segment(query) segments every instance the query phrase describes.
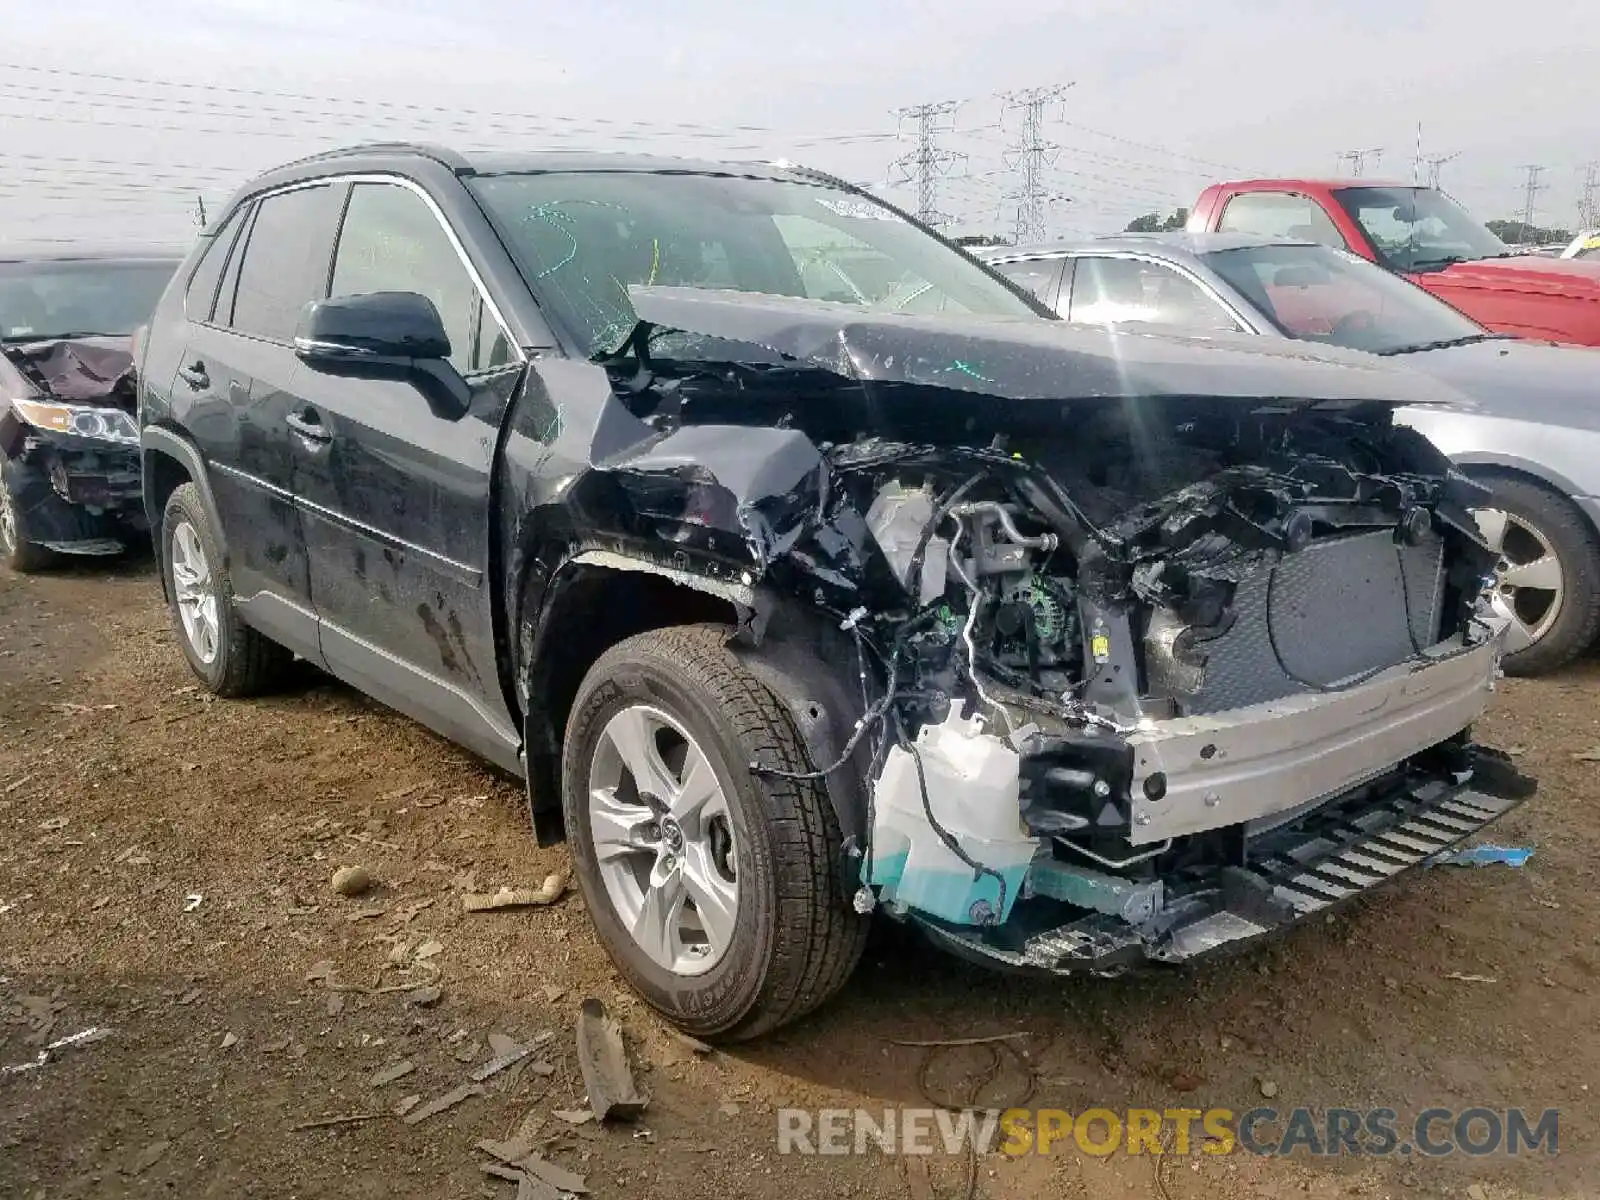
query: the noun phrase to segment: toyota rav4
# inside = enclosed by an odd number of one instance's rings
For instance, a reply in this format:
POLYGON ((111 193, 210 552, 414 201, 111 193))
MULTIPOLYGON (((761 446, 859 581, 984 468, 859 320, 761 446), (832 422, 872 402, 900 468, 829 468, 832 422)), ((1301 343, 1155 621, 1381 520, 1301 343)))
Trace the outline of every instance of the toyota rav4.
POLYGON ((577 879, 604 946, 647 1000, 696 1035, 750 1038, 816 1007, 846 982, 875 909, 917 923, 948 948, 997 966, 1100 975, 1245 942, 1369 889, 1476 832, 1527 795, 1532 783, 1467 734, 1491 693, 1502 646, 1479 601, 1493 559, 1468 512, 1484 496, 1392 411, 1452 395, 1365 357, 1288 344, 1074 328, 906 215, 833 178, 791 167, 594 156, 510 156, 385 145, 326 154, 278 169, 243 188, 200 240, 155 313, 138 371, 144 485, 178 644, 200 680, 224 697, 262 692, 299 655, 522 778, 540 841, 569 838, 577 879))

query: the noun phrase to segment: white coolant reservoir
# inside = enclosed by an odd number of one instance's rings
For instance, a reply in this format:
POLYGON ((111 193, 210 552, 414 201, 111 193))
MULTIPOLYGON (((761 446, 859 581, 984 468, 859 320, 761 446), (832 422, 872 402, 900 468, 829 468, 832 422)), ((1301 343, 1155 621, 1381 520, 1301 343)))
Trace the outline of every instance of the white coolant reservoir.
POLYGON ((914 755, 898 745, 890 750, 875 789, 872 883, 881 886, 880 900, 897 908, 915 910, 955 924, 981 924, 1006 920, 1039 844, 1021 824, 1019 794, 1019 754, 998 737, 987 732, 980 718, 962 719, 954 707, 945 723, 923 727, 916 741, 926 785, 928 809, 969 858, 1001 876, 1006 886, 989 873, 974 878, 974 869, 944 843, 927 818, 914 755))

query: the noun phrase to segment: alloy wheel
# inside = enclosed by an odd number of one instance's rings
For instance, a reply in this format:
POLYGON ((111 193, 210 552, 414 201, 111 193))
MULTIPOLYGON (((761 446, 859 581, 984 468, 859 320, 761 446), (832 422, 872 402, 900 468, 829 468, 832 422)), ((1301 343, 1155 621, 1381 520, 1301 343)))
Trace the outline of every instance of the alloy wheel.
POLYGON ((220 642, 217 603, 213 588, 210 566, 197 530, 189 521, 181 521, 173 528, 170 538, 171 575, 175 601, 186 639, 198 659, 207 666, 216 659, 220 642))
POLYGON ((12 497, 2 481, 0 481, 0 551, 9 556, 16 551, 18 544, 18 522, 12 497))
POLYGON ((1549 538, 1525 518, 1501 509, 1477 509, 1473 512, 1481 535, 1498 556, 1489 593, 1490 606, 1495 613, 1509 622, 1505 649, 1508 654, 1526 649, 1547 635, 1560 614, 1565 593, 1565 572, 1549 538))
POLYGON ((680 722, 659 708, 633 704, 613 715, 601 732, 590 766, 588 805, 591 838, 601 880, 623 926, 654 964, 680 976, 700 976, 721 960, 732 940, 738 909, 738 884, 728 799, 705 752, 680 722))

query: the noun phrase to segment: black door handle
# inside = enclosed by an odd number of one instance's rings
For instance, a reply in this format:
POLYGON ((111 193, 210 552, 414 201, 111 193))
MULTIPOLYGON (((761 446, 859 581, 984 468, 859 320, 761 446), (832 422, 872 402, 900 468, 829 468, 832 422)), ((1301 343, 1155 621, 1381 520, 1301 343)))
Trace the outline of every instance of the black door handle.
POLYGON ((197 359, 192 365, 179 368, 178 375, 195 390, 203 390, 209 388, 210 380, 205 364, 197 359))
POLYGON ((300 413, 291 413, 286 416, 286 424, 297 433, 309 440, 320 442, 330 441, 332 435, 322 423, 314 410, 307 409, 300 413))

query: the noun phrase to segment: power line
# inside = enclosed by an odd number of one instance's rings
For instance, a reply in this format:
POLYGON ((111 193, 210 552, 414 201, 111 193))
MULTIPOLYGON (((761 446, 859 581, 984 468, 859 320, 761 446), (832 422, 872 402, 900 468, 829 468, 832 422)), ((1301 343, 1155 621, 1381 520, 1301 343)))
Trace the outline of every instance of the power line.
POLYGON ((928 225, 937 226, 948 222, 951 218, 937 209, 937 181, 948 172, 951 166, 965 158, 964 154, 939 147, 935 140, 936 133, 949 131, 949 127, 940 127, 940 118, 954 116, 959 101, 950 100, 924 104, 896 110, 896 116, 902 120, 911 119, 917 122, 917 146, 890 164, 891 170, 900 172, 902 183, 915 181, 918 192, 917 217, 928 225))
POLYGON ((1341 167, 1346 162, 1350 163, 1351 174, 1355 177, 1364 177, 1367 159, 1370 157, 1377 161, 1381 161, 1382 148, 1373 148, 1369 149, 1357 149, 1340 152, 1336 158, 1341 167))
POLYGON ((1544 190, 1546 185, 1539 183, 1539 176, 1547 169, 1541 165, 1531 164, 1523 167, 1527 174, 1524 190, 1524 204, 1522 222, 1522 237, 1527 238, 1532 227, 1535 210, 1535 198, 1538 192, 1544 190))
POLYGON ((1461 155, 1459 151, 1447 155, 1433 156, 1427 157, 1422 160, 1427 169, 1428 186, 1435 189, 1440 189, 1441 183, 1442 167, 1461 155))
POLYGON ((1067 198, 1045 195, 1043 169, 1054 163, 1061 147, 1043 138, 1044 113, 1048 106, 1059 101, 1072 84, 1038 87, 1002 95, 1003 113, 1018 109, 1022 114, 1021 141, 1007 152, 1006 162, 1021 173, 1020 187, 1008 197, 1017 201, 1015 237, 1018 244, 1043 240, 1045 236, 1045 213, 1047 200, 1067 198))
POLYGON ((1592 161, 1584 165, 1584 176, 1579 206, 1579 224, 1581 228, 1592 228, 1600 224, 1600 161, 1592 161))

